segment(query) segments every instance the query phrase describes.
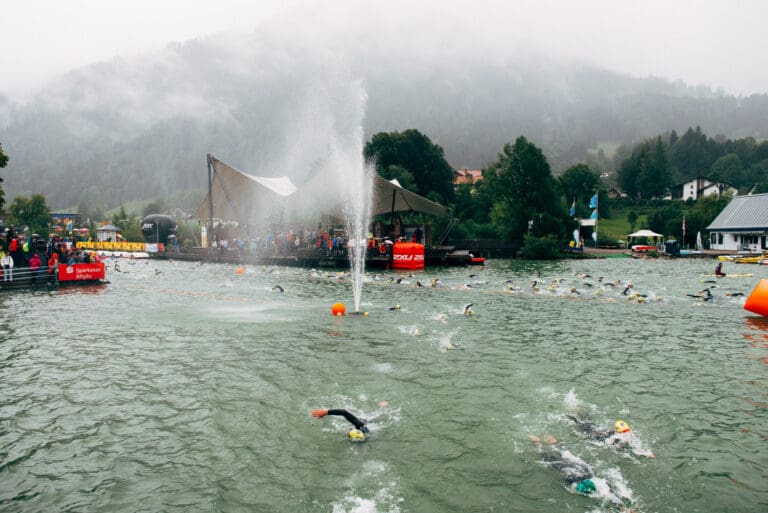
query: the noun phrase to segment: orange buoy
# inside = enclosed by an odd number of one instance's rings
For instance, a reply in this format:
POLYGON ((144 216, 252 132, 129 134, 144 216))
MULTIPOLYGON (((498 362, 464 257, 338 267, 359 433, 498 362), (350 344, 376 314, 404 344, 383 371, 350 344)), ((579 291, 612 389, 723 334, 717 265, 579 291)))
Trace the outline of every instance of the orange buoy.
POLYGON ((760 280, 758 284, 747 299, 744 305, 744 309, 749 311, 755 313, 768 317, 768 279, 765 278, 760 280))
POLYGON ((235 274, 242 275, 244 272, 244 268, 242 267, 238 267, 235 272, 237 273, 235 274))
POLYGON ((331 310, 332 314, 335 316, 343 316, 345 313, 345 306, 342 302, 337 302, 332 305, 331 310))

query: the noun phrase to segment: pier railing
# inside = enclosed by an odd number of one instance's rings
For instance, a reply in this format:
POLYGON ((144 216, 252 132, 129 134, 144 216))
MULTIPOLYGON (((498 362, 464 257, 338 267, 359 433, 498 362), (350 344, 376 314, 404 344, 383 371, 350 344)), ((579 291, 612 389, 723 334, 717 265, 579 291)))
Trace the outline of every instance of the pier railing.
POLYGON ((57 284, 57 277, 56 273, 49 274, 47 266, 43 265, 37 269, 32 269, 29 267, 24 267, 2 268, 2 277, 0 277, 0 289, 6 289, 30 287, 34 287, 57 284))

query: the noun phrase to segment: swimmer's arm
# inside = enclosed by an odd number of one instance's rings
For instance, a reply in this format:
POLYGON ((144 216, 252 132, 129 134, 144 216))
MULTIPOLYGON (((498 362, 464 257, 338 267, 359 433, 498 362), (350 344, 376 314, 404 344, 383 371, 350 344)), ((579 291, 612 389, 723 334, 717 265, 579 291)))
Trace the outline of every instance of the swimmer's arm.
MULTIPOLYGON (((529 438, 535 445, 540 446, 542 445, 542 441, 538 436, 528 434, 529 438)), ((551 436, 546 436, 543 441, 549 445, 553 445, 557 443, 558 441, 555 437, 551 436)))
POLYGON ((646 449, 638 449, 632 448, 632 452, 639 456, 645 457, 651 459, 655 459, 656 457, 654 453, 650 450, 646 449))
POLYGON ((594 439, 601 441, 606 441, 610 443, 618 443, 618 439, 610 440, 615 437, 615 433, 610 430, 604 430, 596 429, 598 430, 593 430, 591 434, 594 439))
POLYGON ((314 409, 311 414, 317 418, 321 418, 327 415, 343 416, 344 418, 352 424, 358 429, 363 431, 367 431, 367 428, 365 428, 365 423, 344 409, 314 409))

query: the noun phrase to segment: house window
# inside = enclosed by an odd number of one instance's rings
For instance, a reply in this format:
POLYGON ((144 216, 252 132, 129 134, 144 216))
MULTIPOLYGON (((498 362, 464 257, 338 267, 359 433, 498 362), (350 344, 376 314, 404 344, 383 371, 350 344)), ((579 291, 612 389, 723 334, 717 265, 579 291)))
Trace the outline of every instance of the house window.
POLYGON ((723 235, 722 233, 719 233, 717 234, 718 238, 718 244, 723 244, 723 235))

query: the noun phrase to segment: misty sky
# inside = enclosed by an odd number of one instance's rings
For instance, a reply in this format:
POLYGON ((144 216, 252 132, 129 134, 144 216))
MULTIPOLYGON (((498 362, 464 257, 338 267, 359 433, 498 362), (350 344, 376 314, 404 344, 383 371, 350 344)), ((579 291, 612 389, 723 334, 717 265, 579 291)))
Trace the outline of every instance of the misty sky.
POLYGON ((757 0, 731 2, 704 0, 645 0, 641 2, 595 0, 477 1, 460 2, 372 1, 245 0, 28 0, 4 2, 0 10, 0 92, 22 100, 63 72, 92 62, 155 52, 170 43, 231 31, 242 33, 255 31, 264 26, 284 26, 286 32, 300 39, 309 33, 320 45, 324 34, 343 32, 382 41, 393 40, 412 45, 438 59, 448 59, 456 51, 503 57, 521 53, 585 60, 614 70, 640 76, 654 75, 723 89, 734 94, 768 93, 767 39, 763 28, 768 17, 768 2, 757 0))

